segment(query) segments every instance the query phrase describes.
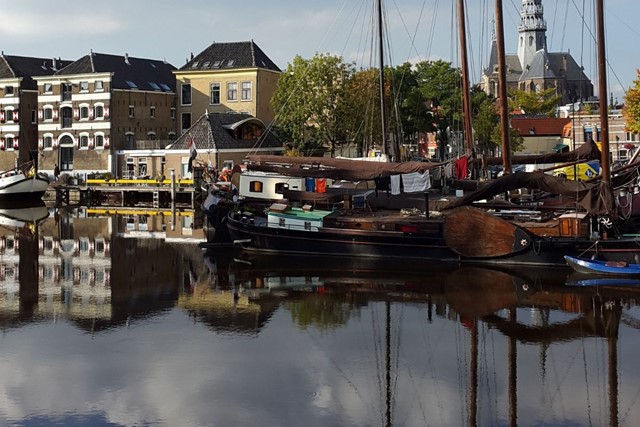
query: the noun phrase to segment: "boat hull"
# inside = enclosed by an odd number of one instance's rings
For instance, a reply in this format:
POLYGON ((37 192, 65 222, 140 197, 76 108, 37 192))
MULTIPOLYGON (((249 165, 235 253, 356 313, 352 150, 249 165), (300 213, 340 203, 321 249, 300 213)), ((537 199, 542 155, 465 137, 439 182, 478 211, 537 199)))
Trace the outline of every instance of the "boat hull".
POLYGON ((566 263, 575 271, 582 274, 588 274, 621 277, 640 277, 640 264, 615 263, 599 260, 591 260, 577 257, 565 256, 566 263))
POLYGON ((0 178, 0 200, 5 201, 35 199, 40 199, 48 189, 49 183, 48 179, 40 175, 36 175, 33 177, 29 177, 22 174, 17 174, 0 178))
POLYGON ((459 261, 459 256, 450 249, 445 243, 441 233, 423 234, 345 229, 337 229, 322 228, 318 231, 310 231, 285 228, 274 228, 256 224, 236 218, 231 214, 228 219, 227 224, 232 240, 247 250, 252 250, 276 253, 293 253, 298 254, 382 258, 389 260, 394 259, 408 259, 450 261, 459 261))

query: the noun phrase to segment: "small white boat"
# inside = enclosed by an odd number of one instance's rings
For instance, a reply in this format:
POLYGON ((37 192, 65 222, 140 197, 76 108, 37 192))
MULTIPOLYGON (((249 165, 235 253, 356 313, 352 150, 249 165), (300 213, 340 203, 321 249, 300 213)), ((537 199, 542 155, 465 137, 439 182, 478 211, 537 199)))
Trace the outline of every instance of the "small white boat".
POLYGON ((42 197, 47 189, 50 182, 49 177, 45 174, 36 172, 33 162, 29 162, 7 171, 0 172, 0 200, 19 200, 38 199, 42 197))

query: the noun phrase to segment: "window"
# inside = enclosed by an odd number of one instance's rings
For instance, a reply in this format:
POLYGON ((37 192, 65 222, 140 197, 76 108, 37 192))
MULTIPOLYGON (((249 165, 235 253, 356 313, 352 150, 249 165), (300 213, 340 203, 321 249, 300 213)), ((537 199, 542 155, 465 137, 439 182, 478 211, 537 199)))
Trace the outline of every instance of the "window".
POLYGON ((228 82, 227 85, 227 101, 237 101, 238 91, 237 82, 228 82))
POLYGON ((138 86, 135 84, 136 83, 130 80, 127 80, 126 83, 129 87, 131 89, 138 89, 138 86))
POLYGON ((88 148, 89 139, 88 135, 84 134, 80 136, 79 141, 79 147, 82 148, 88 148))
POLYGON ((89 117, 89 109, 87 106, 84 106, 80 107, 80 119, 82 119, 87 120, 89 117))
POLYGON ((81 81, 80 84, 80 91, 83 92, 88 92, 89 90, 89 85, 88 81, 81 81))
POLYGON ((50 108, 44 108, 43 115, 44 120, 52 120, 53 118, 53 109, 49 107, 50 108))
POLYGON ((181 91, 181 104, 184 105, 191 105, 192 101, 191 90, 191 84, 182 84, 181 91))
POLYGON ((62 93, 61 100, 64 101, 71 101, 72 97, 72 84, 68 83, 63 83, 62 86, 62 93))
POLYGON ((250 190, 250 192, 258 193, 262 193, 263 191, 263 185, 262 181, 251 181, 249 186, 250 190))
POLYGON ((234 162, 231 160, 226 160, 224 161, 223 162, 223 169, 226 168, 230 170, 232 170, 234 166, 234 162))
POLYGON ((157 139, 156 134, 155 132, 151 131, 149 133, 148 131, 147 138, 149 140, 155 140, 157 139))
POLYGON ((172 141, 176 139, 176 133, 171 131, 171 132, 168 133, 167 138, 168 140, 172 141))
POLYGON ((130 118, 134 118, 135 116, 135 109, 133 105, 130 105, 129 108, 129 116, 130 118))
POLYGON ((31 113, 31 122, 32 124, 36 124, 37 122, 37 112, 36 110, 32 110, 31 113))
POLYGON ((135 138, 134 134, 131 132, 127 132, 125 135, 125 148, 128 149, 132 149, 134 148, 135 138))
POLYGON ((95 92, 99 92, 104 91, 103 81, 95 81, 94 86, 94 88, 95 92))
POLYGON ((189 113, 183 113, 181 116, 181 129, 183 133, 191 127, 191 114, 189 113))
POLYGON ((241 98, 243 101, 247 101, 252 99, 252 84, 250 81, 246 81, 241 83, 241 98))
POLYGON ((174 107, 172 107, 170 111, 170 117, 171 119, 175 119, 176 117, 176 108, 174 107))
POLYGON ((49 94, 53 92, 53 87, 52 83, 45 83, 44 86, 44 92, 45 94, 49 94))
POLYGON ((285 227, 286 225, 285 218, 279 218, 279 226, 281 227, 285 227))
POLYGON ((5 96, 13 96, 14 92, 14 87, 12 86, 5 86, 5 96))
POLYGON ((104 148, 104 136, 101 134, 96 134, 95 137, 95 147, 98 148, 104 148))
POLYGON ((7 150, 12 149, 13 149, 13 146, 14 140, 13 136, 7 136, 5 139, 5 146, 7 150))
POLYGON ((155 112, 156 108, 155 106, 151 106, 150 109, 150 116, 151 118, 155 118, 155 112))
POLYGON ((211 83, 210 88, 210 104, 213 105, 219 105, 220 103, 221 86, 220 83, 215 82, 217 83, 211 83))
POLYGON ((43 139, 43 149, 52 148, 53 139, 52 136, 45 136, 43 139))
POLYGON ((104 107, 101 105, 95 105, 94 108, 94 118, 99 119, 105 118, 104 117, 104 107))

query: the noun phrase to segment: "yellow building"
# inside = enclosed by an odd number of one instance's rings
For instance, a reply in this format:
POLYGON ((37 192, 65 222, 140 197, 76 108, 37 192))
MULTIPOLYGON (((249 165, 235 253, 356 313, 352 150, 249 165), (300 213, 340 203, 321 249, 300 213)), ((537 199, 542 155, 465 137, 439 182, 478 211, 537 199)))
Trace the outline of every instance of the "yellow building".
POLYGON ((196 56, 192 56, 184 66, 174 72, 178 94, 178 133, 182 134, 192 126, 198 118, 207 113, 244 113, 257 118, 266 123, 270 123, 274 118, 274 112, 270 102, 277 85, 281 71, 253 41, 246 42, 214 43, 196 56))

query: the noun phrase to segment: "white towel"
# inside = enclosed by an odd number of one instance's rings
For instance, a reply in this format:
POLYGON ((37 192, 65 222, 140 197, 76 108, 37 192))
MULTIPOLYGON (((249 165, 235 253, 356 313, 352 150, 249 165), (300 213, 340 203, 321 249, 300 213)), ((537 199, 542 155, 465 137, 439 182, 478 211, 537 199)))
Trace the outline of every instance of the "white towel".
POLYGON ((398 195, 401 193, 400 188, 400 175, 392 175, 390 176, 391 188, 391 194, 394 195, 398 195))
POLYGON ((404 189, 404 192, 408 193, 423 192, 427 191, 431 187, 430 180, 430 176, 429 171, 426 171, 422 174, 416 172, 402 175, 402 181, 404 189))

